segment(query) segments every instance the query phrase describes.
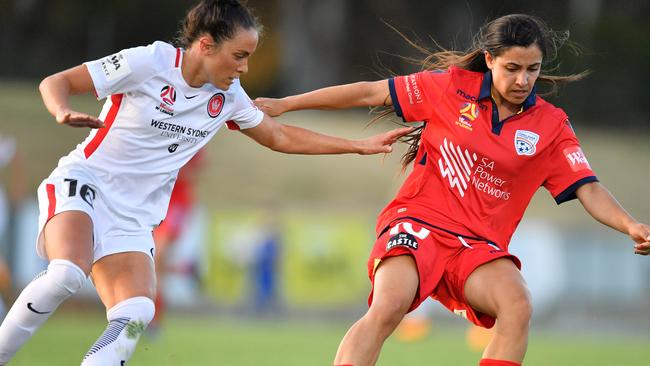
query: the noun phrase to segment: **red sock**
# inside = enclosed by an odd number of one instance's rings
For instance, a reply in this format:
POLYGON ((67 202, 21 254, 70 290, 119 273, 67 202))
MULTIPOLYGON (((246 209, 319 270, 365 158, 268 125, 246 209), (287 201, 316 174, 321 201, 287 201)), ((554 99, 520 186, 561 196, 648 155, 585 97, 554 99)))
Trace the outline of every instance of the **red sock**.
POLYGON ((520 365, 522 364, 511 361, 500 360, 490 359, 481 359, 479 365, 480 366, 522 366, 520 365))

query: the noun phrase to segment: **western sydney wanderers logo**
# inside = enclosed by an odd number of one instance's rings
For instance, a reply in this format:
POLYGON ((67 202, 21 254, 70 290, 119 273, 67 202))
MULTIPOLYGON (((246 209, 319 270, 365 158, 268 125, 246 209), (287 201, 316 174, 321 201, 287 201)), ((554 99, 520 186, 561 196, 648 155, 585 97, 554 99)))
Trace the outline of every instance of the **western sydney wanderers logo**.
POLYGON ((479 115, 479 110, 476 104, 471 102, 463 103, 459 112, 460 114, 458 121, 457 120, 455 124, 470 131, 474 130, 472 127, 472 123, 479 115))
POLYGON ((450 142, 445 138, 443 143, 440 147, 440 151, 442 156, 438 161, 439 168, 443 178, 447 178, 451 188, 457 190, 462 198, 469 187, 473 167, 478 158, 475 153, 470 153, 467 149, 463 150, 459 147, 450 142))
POLYGON ((225 100, 224 94, 220 93, 213 95, 210 99, 207 106, 207 110, 210 117, 215 118, 221 113, 225 100))
POLYGON ((538 142, 540 137, 536 133, 524 130, 517 130, 514 138, 515 148, 518 155, 534 156, 536 150, 536 145, 538 142))

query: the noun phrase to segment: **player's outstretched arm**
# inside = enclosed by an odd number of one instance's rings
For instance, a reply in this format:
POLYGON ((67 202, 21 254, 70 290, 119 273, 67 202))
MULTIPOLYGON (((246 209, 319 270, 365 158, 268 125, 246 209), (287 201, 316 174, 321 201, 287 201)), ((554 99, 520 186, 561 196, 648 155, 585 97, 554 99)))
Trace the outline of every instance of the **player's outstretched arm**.
POLYGON ((39 88, 45 105, 48 110, 56 119, 57 123, 67 125, 74 127, 84 127, 97 128, 104 127, 103 122, 97 118, 87 114, 74 111, 69 106, 68 100, 70 95, 89 93, 94 92, 94 85, 87 69, 85 65, 81 65, 52 75, 47 77, 40 83, 39 88))
POLYGON ((624 209, 604 186, 597 182, 582 185, 576 192, 576 195, 587 212, 598 221, 619 231, 630 236, 635 243, 635 254, 646 255, 650 255, 650 226, 638 222, 630 215, 624 209))
POLYGON ((261 97, 254 100, 255 104, 263 111, 271 116, 278 116, 286 112, 307 109, 318 109, 322 110, 343 109, 358 107, 367 107, 387 105, 392 105, 387 79, 373 82, 360 82, 323 88, 302 94, 278 99, 261 97))
POLYGON ((411 132, 414 128, 399 128, 361 140, 351 140, 325 135, 299 127, 281 124, 266 114, 263 120, 257 127, 242 130, 243 133, 260 144, 275 151, 292 154, 337 154, 354 153, 364 155, 383 153, 390 153, 392 149, 392 144, 396 142, 398 138, 411 132))

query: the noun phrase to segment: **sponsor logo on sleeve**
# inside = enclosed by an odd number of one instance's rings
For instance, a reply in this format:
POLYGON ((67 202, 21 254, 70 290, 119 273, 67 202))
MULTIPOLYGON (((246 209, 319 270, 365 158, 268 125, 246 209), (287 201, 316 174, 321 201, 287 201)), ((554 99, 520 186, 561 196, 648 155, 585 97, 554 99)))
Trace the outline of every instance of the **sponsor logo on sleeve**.
POLYGON ((107 57, 101 60, 101 66, 107 81, 113 81, 121 78, 131 73, 131 70, 127 60, 122 54, 118 53, 107 57))
POLYGON ((591 169, 586 157, 580 147, 575 146, 573 147, 567 148, 563 150, 563 154, 564 154, 571 168, 575 172, 587 169, 591 169))
POLYGON ((533 156, 536 151, 536 146, 539 141, 540 137, 539 135, 533 132, 524 130, 517 130, 514 139, 515 149, 518 155, 533 156))
POLYGON ((416 74, 412 74, 414 75, 405 76, 406 80, 405 86, 406 88, 406 93, 408 97, 409 104, 413 105, 416 104, 420 104, 424 102, 423 98, 422 91, 418 83, 418 78, 416 74))

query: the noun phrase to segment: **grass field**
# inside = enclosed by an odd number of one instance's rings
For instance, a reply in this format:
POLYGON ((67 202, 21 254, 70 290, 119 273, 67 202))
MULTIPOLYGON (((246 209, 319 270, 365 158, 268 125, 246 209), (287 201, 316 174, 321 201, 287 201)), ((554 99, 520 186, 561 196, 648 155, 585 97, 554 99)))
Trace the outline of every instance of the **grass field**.
MULTIPOLYGON (((342 320, 313 322, 296 320, 281 322, 225 319, 216 317, 193 315, 187 316, 173 315, 168 319, 167 326, 156 340, 143 339, 129 366, 203 365, 242 366, 330 365, 339 341, 351 322, 342 320)), ((641 338, 629 336, 615 339, 611 337, 533 333, 525 366, 637 366, 648 365, 650 358, 650 350, 647 346, 650 336, 641 338)), ((55 315, 37 334, 17 356, 11 366, 35 366, 78 365, 83 355, 105 327, 101 312, 72 312, 66 311, 55 315)), ((404 343, 389 339, 383 351, 378 365, 418 366, 423 365, 467 366, 477 365, 481 354, 469 351, 465 343, 462 321, 458 320, 459 328, 434 327, 431 336, 415 343, 404 343)))

